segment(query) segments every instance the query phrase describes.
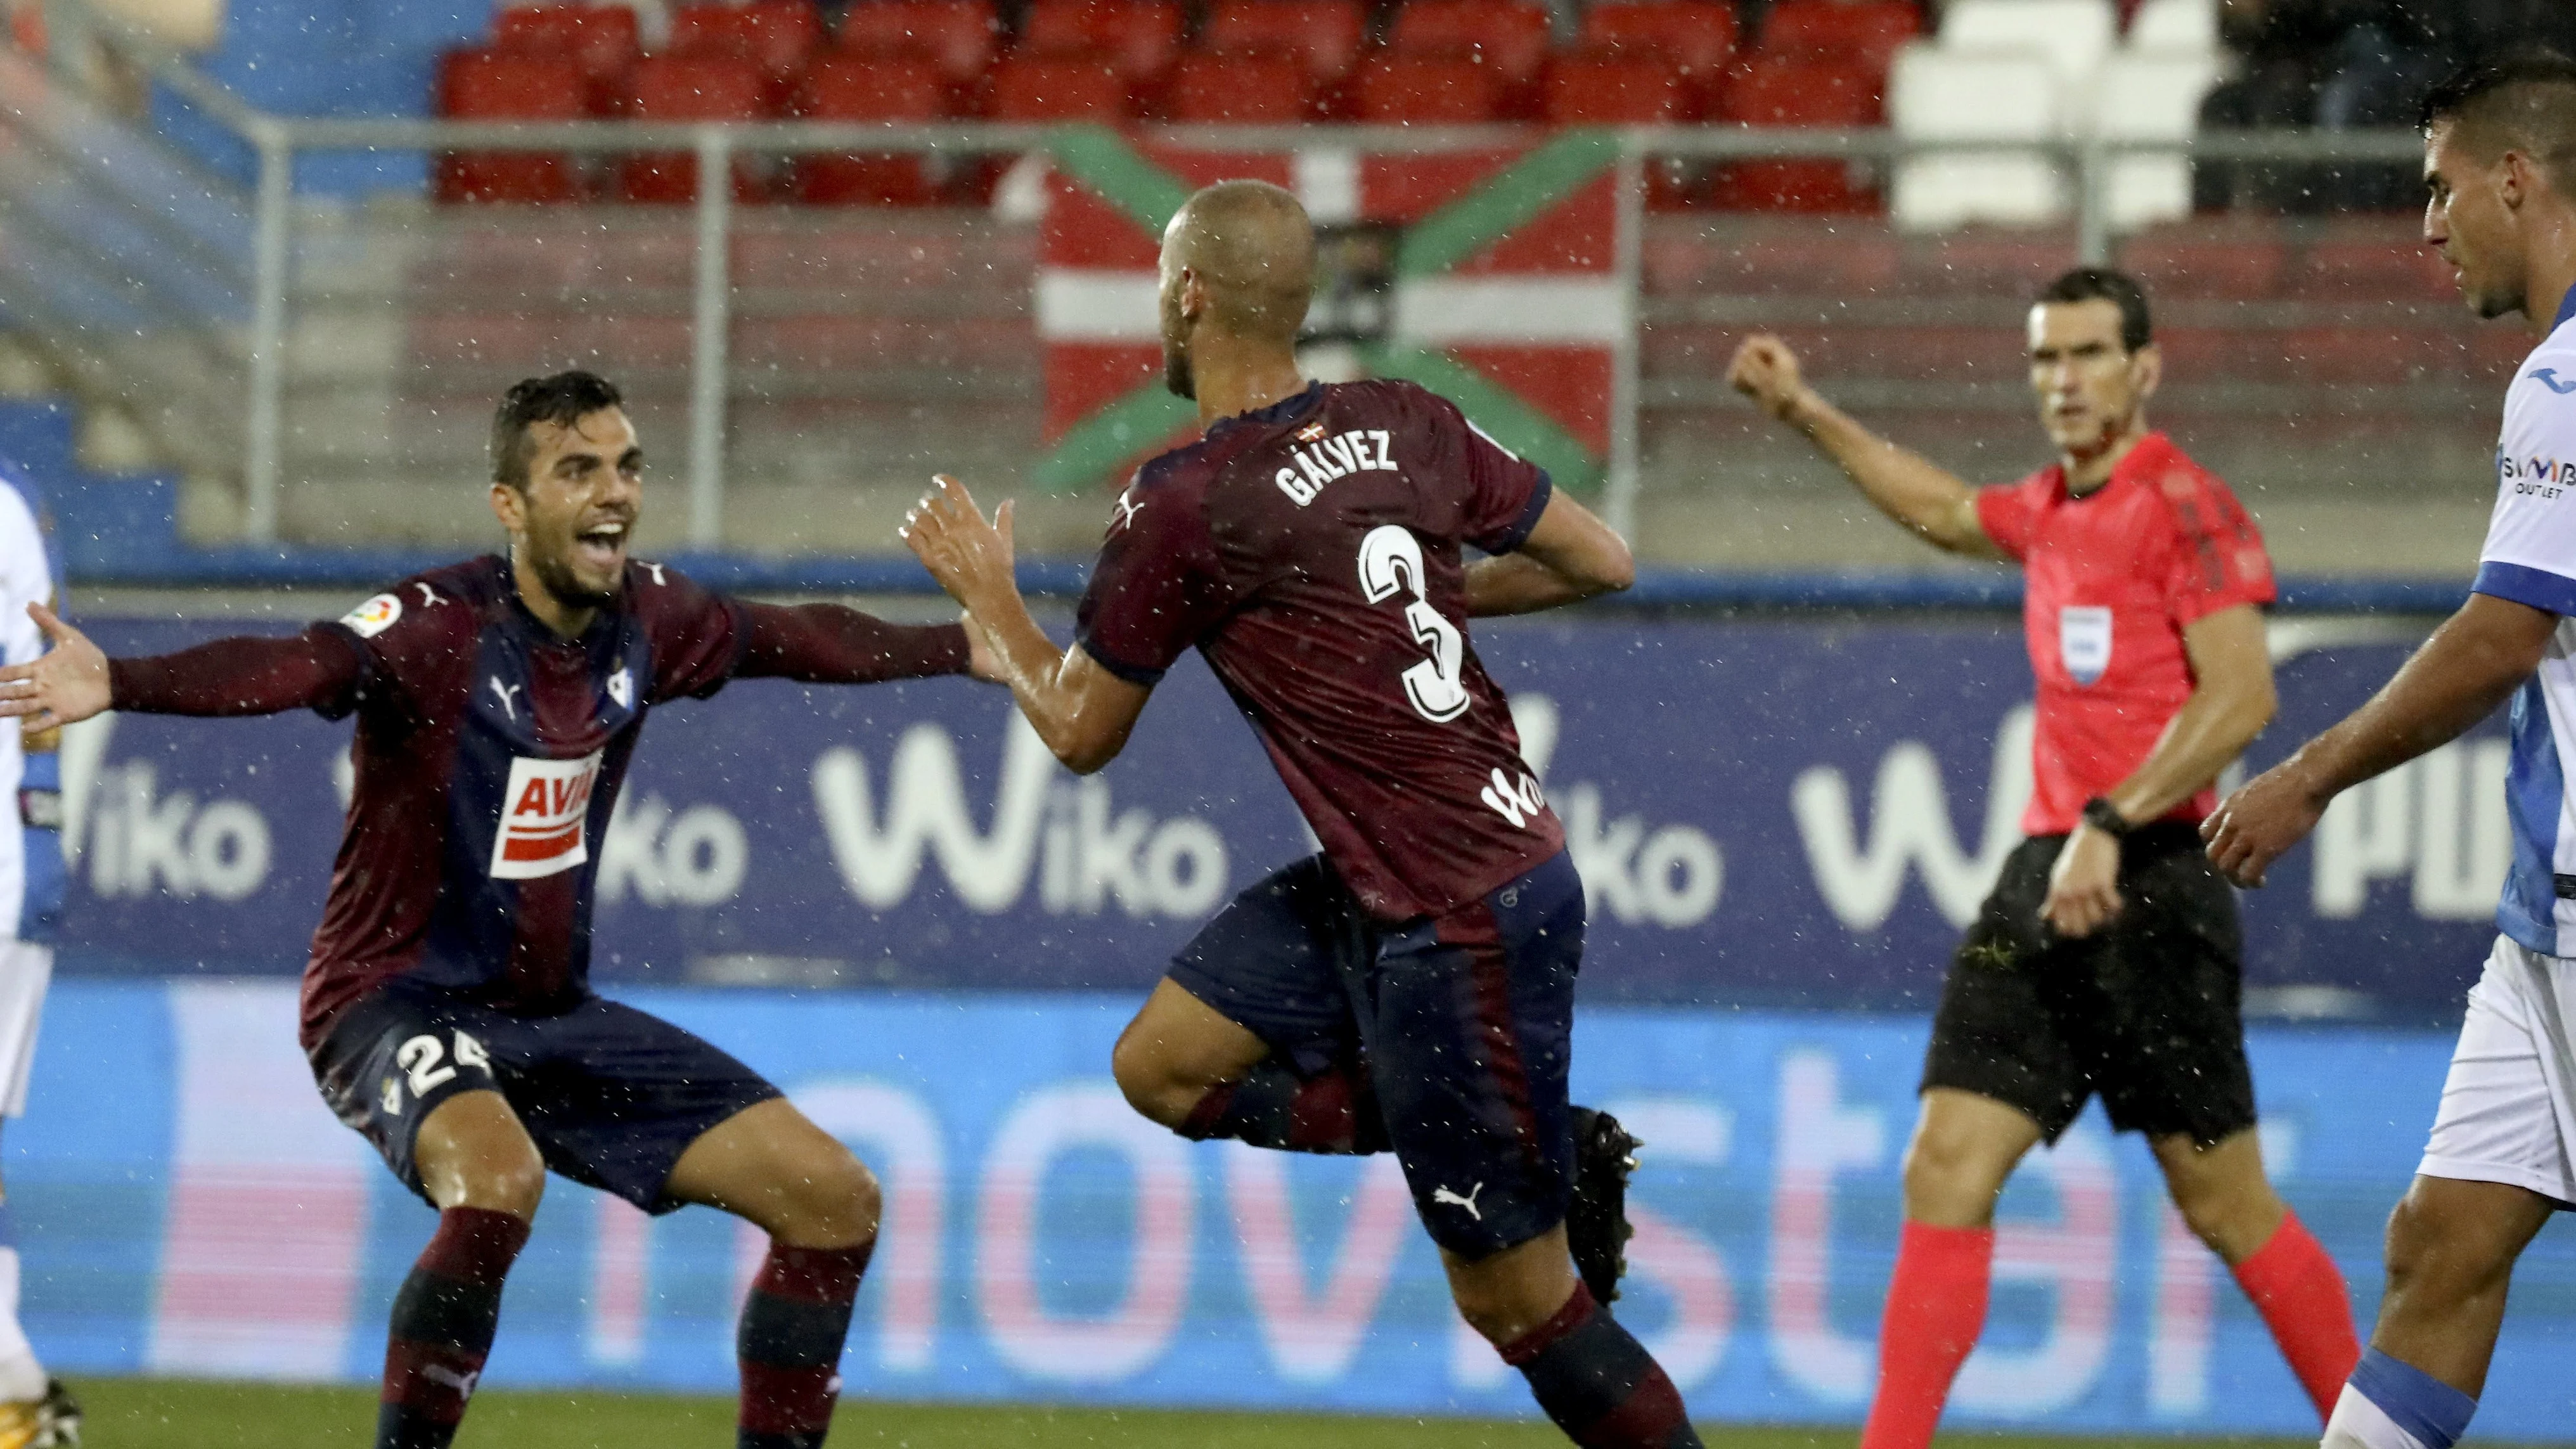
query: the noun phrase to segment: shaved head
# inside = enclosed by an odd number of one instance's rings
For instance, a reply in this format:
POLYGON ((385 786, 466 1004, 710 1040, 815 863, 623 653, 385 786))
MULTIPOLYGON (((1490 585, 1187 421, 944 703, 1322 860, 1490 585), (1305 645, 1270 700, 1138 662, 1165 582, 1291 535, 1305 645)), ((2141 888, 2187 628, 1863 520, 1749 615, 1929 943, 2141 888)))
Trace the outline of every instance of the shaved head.
POLYGON ((1190 356, 1195 333, 1206 328, 1237 342, 1293 349, 1311 297, 1316 248, 1311 222, 1293 192, 1256 180, 1227 180, 1197 191, 1171 220, 1164 235, 1160 261, 1162 325, 1167 385, 1183 398, 1196 396, 1190 356))

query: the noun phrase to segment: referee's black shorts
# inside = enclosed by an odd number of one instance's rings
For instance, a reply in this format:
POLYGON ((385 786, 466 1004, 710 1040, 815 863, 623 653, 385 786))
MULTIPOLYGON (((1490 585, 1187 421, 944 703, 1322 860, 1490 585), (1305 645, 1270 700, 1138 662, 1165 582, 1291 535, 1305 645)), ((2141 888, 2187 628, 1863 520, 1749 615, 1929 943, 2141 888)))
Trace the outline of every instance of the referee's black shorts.
POLYGON ((2241 935, 2232 890, 2207 862, 2195 828, 2160 822, 2136 831, 2123 842, 2120 914, 2089 938, 2061 939, 2038 918, 2064 836, 2031 837, 2015 848, 1953 959, 1934 1026, 1921 1086, 1966 1090, 2029 1114, 2053 1143, 2097 1092, 2115 1128, 2158 1136, 2185 1134, 2205 1148, 2255 1124, 2256 1111, 2241 1019, 2241 935))

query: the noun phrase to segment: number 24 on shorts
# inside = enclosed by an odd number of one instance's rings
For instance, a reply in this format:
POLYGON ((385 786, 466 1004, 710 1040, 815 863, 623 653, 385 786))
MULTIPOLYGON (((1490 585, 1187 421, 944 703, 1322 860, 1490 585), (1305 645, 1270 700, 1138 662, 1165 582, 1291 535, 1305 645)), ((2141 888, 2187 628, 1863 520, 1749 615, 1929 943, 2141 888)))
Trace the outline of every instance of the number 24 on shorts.
MULTIPOLYGON (((395 1052, 396 1063, 404 1070, 413 1099, 418 1100, 455 1077, 458 1067, 470 1067, 491 1076, 488 1054, 478 1039, 461 1030, 453 1033, 453 1065, 443 1064, 449 1052, 435 1034, 421 1034, 404 1041, 395 1052)), ((384 1082, 384 1106, 389 1113, 400 1113, 402 1082, 390 1077, 384 1082)))

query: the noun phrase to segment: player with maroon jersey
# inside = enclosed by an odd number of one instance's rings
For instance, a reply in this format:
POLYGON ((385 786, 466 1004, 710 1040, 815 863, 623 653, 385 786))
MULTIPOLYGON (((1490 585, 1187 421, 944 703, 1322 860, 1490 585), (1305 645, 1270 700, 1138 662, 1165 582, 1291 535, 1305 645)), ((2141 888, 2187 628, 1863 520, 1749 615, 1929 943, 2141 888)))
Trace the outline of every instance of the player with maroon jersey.
POLYGON ((2271 718, 2275 699, 2261 610, 2275 592, 2261 537, 2228 488, 2146 424, 2144 408, 2162 373, 2144 294, 2126 275, 2089 267, 2065 274, 2040 294, 2028 317, 2031 377, 2059 462, 2014 485, 1980 489, 1867 431, 1804 384, 1793 354, 1774 337, 1750 338, 1735 355, 1730 379, 1767 411, 1801 431, 1889 515, 1940 548, 2023 565, 2027 646, 2038 683, 2033 792, 2017 847, 1954 958, 1936 1017, 1904 1177, 1905 1223, 1881 1332, 1879 1385, 1862 1442, 1866 1449, 1917 1449, 1929 1443, 1951 1383, 1984 1324, 1993 1249, 1992 1211, 2010 1172, 2030 1147, 2056 1139, 2097 1092, 2116 1130, 2144 1132, 2183 1219, 2232 1268, 2323 1418, 2359 1354, 2340 1272, 2264 1178, 2240 1014, 2240 938, 2234 898, 2200 853, 2195 826, 2215 806, 2214 781, 2271 718))
POLYGON ((1523 762, 1504 698, 1466 643, 1467 617, 1533 611, 1626 586, 1632 572, 1625 543, 1531 467, 1476 431, 1453 404, 1407 383, 1312 384, 1299 373, 1294 346, 1311 290, 1314 236, 1294 196, 1264 182, 1230 181, 1199 191, 1169 224, 1160 259, 1166 383, 1196 401, 1205 436, 1147 463, 1119 499, 1068 650, 1059 652, 1027 614, 1012 582, 1007 503, 991 525, 952 479, 923 501, 905 530, 916 552, 985 633, 1026 716, 1064 764, 1089 773, 1115 757, 1164 670, 1195 645, 1256 729, 1324 851, 1246 890, 1184 949, 1117 1046, 1113 1070, 1138 1110, 1188 1136, 1320 1152, 1395 1151, 1466 1319, 1526 1375, 1541 1406, 1578 1444, 1663 1449, 1699 1444, 1669 1377, 1599 1302, 1616 1284, 1616 1209, 1568 1232, 1570 1204, 1606 1205, 1628 1141, 1606 1120, 1567 1102, 1572 993, 1586 917, 1561 828, 1523 762))
POLYGON ((393 1305, 377 1449, 437 1449, 450 1443, 492 1342, 504 1276, 525 1241, 549 1169, 658 1213, 699 1202, 744 1217, 772 1237, 741 1319, 742 1449, 814 1449, 827 1432, 852 1302, 876 1235, 879 1189, 865 1167, 752 1070, 689 1032, 594 994, 587 977, 596 856, 645 715, 654 704, 711 695, 737 676, 856 683, 967 672, 977 653, 961 626, 896 626, 839 606, 774 607, 717 596, 664 565, 628 560, 643 458, 616 388, 576 371, 513 387, 494 420, 492 505, 509 534, 509 551, 408 578, 341 619, 288 638, 233 638, 165 656, 112 660, 46 611, 34 611, 56 646, 36 664, 0 669, 0 714, 66 724, 106 710, 241 716, 309 707, 329 718, 358 716, 353 799, 304 985, 302 1039, 328 1103, 441 1218, 393 1305))

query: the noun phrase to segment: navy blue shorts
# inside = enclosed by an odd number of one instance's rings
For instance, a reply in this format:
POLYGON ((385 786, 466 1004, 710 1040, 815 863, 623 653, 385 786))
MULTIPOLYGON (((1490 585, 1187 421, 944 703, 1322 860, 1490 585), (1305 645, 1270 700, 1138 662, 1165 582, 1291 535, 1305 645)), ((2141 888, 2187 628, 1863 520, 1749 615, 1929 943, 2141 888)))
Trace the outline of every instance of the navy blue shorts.
POLYGON ((782 1095, 776 1087, 728 1054, 677 1026, 614 1001, 593 997, 555 1016, 508 1014, 418 982, 398 979, 349 1008, 311 1056, 324 1099, 344 1123, 368 1138, 401 1182, 426 1199, 413 1155, 418 1125, 444 1101, 465 1091, 500 1091, 537 1146, 548 1169, 659 1214, 682 1205, 663 1196, 664 1185, 683 1152, 706 1131, 752 1105, 782 1095))
POLYGON ((1585 929, 1584 889, 1568 855, 1561 853, 1480 899, 1436 916, 1393 925, 1373 920, 1321 856, 1288 867, 1243 892, 1177 955, 1167 975, 1190 994, 1257 1035, 1302 1076, 1345 1064, 1365 1070, 1425 1227, 1440 1246, 1471 1262, 1539 1236, 1563 1221, 1570 1196, 1574 1153, 1568 1094, 1572 1002, 1585 929))

